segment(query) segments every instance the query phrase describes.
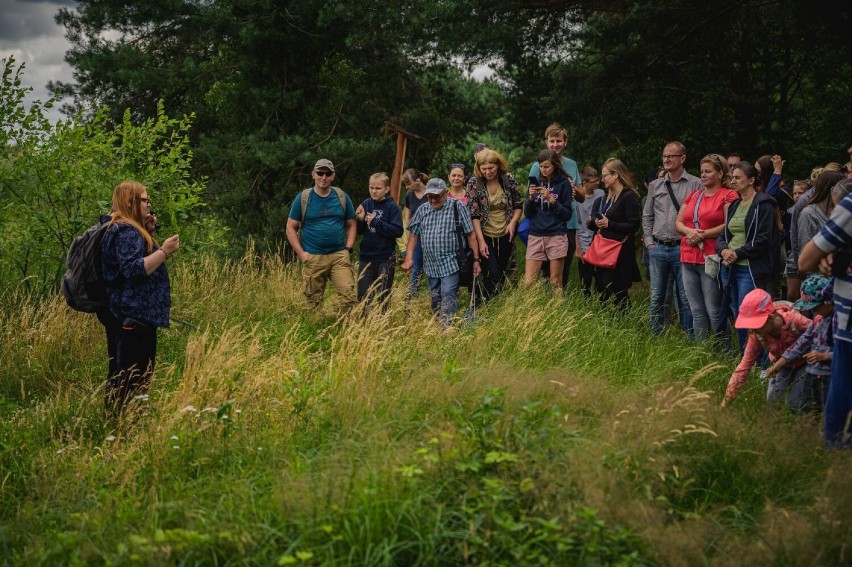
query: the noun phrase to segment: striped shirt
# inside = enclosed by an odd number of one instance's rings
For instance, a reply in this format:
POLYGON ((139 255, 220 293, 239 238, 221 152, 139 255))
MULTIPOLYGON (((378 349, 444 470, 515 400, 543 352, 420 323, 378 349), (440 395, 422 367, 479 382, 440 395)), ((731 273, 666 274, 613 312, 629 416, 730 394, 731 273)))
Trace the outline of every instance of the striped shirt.
MULTIPOLYGON (((845 197, 834 209, 828 222, 813 239, 814 244, 823 252, 831 253, 841 249, 852 249, 852 194, 845 197)), ((835 339, 852 342, 852 318, 850 314, 852 310, 852 276, 848 276, 848 272, 842 276, 834 279, 834 295, 836 326, 835 339)))
POLYGON ((448 199, 440 209, 433 208, 431 204, 419 207, 413 216, 408 226, 409 232, 417 236, 422 245, 424 269, 428 276, 434 278, 442 278, 459 271, 456 254, 458 243, 455 227, 455 220, 454 209, 458 211, 458 216, 464 235, 470 234, 473 230, 472 222, 467 207, 456 200, 448 199))

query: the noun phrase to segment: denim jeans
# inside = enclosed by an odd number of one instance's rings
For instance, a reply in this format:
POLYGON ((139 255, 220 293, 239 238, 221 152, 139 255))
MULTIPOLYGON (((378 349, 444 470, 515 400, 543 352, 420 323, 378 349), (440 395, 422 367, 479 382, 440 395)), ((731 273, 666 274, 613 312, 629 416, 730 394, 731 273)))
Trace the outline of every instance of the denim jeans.
POLYGON ((717 280, 707 275, 704 270, 704 264, 683 263, 681 267, 683 284, 692 317, 694 336, 695 340, 705 340, 711 336, 714 330, 720 327, 721 321, 721 308, 722 292, 717 280))
POLYGON ((438 314, 439 320, 444 327, 449 326, 458 309, 458 298, 460 274, 457 270, 455 273, 440 278, 432 277, 427 278, 430 291, 431 308, 433 313, 438 314))
POLYGON ((797 413, 820 410, 821 406, 818 390, 820 382, 826 382, 828 377, 821 379, 807 373, 804 365, 794 369, 787 367, 783 368, 768 381, 766 398, 769 404, 775 404, 784 401, 790 411, 797 413))
POLYGON ((676 246, 669 247, 657 244, 649 250, 650 290, 650 323, 651 331, 655 334, 660 334, 663 330, 666 322, 664 318, 663 311, 667 283, 671 273, 674 277, 676 292, 676 299, 682 307, 681 316, 682 325, 688 336, 692 336, 692 316, 684 290, 683 281, 681 276, 680 247, 676 246))
POLYGON ((835 339, 831 364, 831 379, 825 407, 824 438, 827 447, 839 447, 852 448, 852 431, 849 426, 852 409, 852 342, 835 339))
MULTIPOLYGON (((720 276, 722 280, 723 287, 728 288, 731 314, 735 323, 738 314, 740 306, 744 297, 751 291, 757 288, 752 277, 748 266, 743 266, 735 265, 728 267, 723 265, 720 269, 720 276)), ((747 330, 738 328, 737 333, 741 356, 744 352, 747 338, 747 330)))
POLYGON ((420 284, 422 279, 423 269, 423 253, 421 240, 418 239, 412 255, 413 264, 410 276, 409 289, 408 297, 411 298, 415 297, 419 291, 420 284))

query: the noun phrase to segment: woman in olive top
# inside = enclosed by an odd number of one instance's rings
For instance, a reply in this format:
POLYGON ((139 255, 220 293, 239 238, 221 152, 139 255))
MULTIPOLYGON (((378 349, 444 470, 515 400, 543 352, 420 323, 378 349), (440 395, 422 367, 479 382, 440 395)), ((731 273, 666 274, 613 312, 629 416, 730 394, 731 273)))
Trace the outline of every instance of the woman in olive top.
MULTIPOLYGON (((741 161, 731 170, 731 185, 740 198, 730 203, 726 216, 725 228, 717 240, 716 248, 722 259, 720 274, 728 304, 723 298, 722 313, 729 309, 735 320, 743 299, 750 291, 757 288, 766 290, 771 274, 770 243, 777 237, 777 206, 775 200, 766 193, 755 191, 759 173, 750 162, 741 161)), ((745 347, 747 333, 743 330, 737 330, 741 353, 745 347)))
POLYGON ((484 292, 485 300, 496 294, 505 276, 506 269, 513 250, 513 240, 522 210, 522 200, 516 180, 509 174, 506 159, 496 151, 489 149, 483 149, 475 155, 474 177, 468 183, 468 205, 482 260, 484 292))

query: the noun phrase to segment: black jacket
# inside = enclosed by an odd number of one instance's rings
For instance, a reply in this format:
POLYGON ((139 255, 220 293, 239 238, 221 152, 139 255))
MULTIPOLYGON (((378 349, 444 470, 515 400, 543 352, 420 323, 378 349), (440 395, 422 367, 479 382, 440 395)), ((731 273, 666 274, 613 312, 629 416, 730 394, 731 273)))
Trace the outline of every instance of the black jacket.
MULTIPOLYGON (((742 247, 734 250, 738 259, 747 259, 749 263, 749 269, 753 279, 757 281, 766 282, 772 273, 772 256, 779 241, 780 234, 777 225, 777 203, 773 198, 762 192, 756 192, 745 219, 746 234, 745 243, 742 247)), ((729 247, 728 243, 733 236, 728 227, 729 223, 742 201, 738 199, 729 205, 724 230, 717 240, 717 254, 729 247)))

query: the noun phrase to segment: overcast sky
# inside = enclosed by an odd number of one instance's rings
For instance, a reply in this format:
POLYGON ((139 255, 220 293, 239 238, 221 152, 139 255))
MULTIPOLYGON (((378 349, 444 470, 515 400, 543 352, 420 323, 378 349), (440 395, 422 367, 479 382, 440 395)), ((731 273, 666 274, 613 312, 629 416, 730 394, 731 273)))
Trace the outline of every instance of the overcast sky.
MULTIPOLYGON (((34 88, 27 101, 37 100, 46 101, 49 97, 46 85, 50 80, 72 81, 72 69, 63 59, 69 45, 64 36, 64 29, 55 23, 54 17, 61 7, 72 7, 77 3, 72 0, 0 0, 0 58, 7 59, 13 55, 17 64, 26 63, 22 82, 34 88)), ((54 121, 63 117, 54 109, 47 115, 54 121)))

